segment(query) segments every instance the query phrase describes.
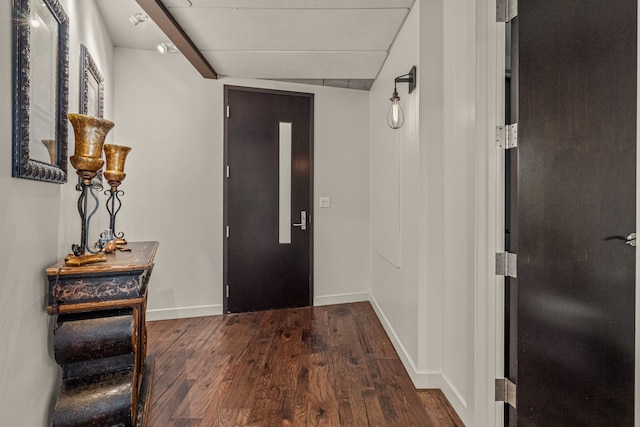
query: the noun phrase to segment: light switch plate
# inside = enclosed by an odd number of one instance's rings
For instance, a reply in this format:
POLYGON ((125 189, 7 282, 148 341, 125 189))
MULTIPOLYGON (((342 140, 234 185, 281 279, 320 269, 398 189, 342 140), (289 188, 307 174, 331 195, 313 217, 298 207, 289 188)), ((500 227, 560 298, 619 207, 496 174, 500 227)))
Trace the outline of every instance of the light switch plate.
POLYGON ((321 208, 329 208, 331 204, 330 199, 330 197, 320 197, 319 199, 319 203, 321 208))

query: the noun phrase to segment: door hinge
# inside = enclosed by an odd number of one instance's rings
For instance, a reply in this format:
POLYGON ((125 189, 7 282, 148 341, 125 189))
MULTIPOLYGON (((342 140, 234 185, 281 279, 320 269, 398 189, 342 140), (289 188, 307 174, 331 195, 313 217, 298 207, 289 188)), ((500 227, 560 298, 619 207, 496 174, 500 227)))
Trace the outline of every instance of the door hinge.
POLYGON ((229 286, 227 283, 226 288, 226 298, 229 298, 229 286))
POLYGON ((517 0, 496 0, 496 21, 505 23, 510 21, 517 16, 517 9, 518 5, 517 0))
POLYGON ((516 409, 516 385, 507 378, 501 378, 495 380, 495 402, 504 402, 516 409))
POLYGON ((496 131, 495 135, 496 141, 496 148, 503 149, 509 149, 517 147, 517 134, 518 128, 517 123, 503 126, 496 126, 496 131))
POLYGON ((230 226, 226 226, 226 238, 229 238, 230 236, 230 226))
POLYGON ((510 277, 517 278, 517 255, 513 253, 506 252, 502 253, 496 253, 495 263, 496 265, 496 275, 502 275, 510 277))
POLYGON ((230 167, 228 164, 226 167, 226 177, 229 178, 230 176, 230 167))
POLYGON ((226 118, 230 118, 230 107, 228 104, 226 107, 226 118))

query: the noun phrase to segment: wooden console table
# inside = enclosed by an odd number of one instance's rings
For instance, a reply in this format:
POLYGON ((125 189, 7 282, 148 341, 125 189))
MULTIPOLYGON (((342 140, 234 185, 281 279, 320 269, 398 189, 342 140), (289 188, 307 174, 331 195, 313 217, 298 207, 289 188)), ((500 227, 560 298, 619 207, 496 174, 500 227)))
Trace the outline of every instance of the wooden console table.
POLYGON ((147 288, 159 242, 131 242, 126 245, 132 251, 107 254, 108 261, 79 267, 65 267, 63 260, 46 269, 48 280, 48 314, 57 316, 53 337, 55 360, 62 368, 62 383, 56 400, 52 423, 54 427, 89 426, 113 426, 140 427, 146 426, 152 377, 153 365, 151 358, 146 356, 146 332, 145 315, 147 300, 147 288))

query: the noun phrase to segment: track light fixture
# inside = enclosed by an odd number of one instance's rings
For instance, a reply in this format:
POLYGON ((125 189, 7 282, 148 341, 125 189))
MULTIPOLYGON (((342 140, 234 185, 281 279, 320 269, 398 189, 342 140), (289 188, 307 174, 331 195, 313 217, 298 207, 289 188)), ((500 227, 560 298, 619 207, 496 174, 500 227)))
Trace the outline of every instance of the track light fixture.
POLYGON ((178 51, 176 47, 173 43, 169 42, 163 42, 157 45, 157 47, 158 51, 163 54, 168 53, 174 53, 178 51))
POLYGON ((411 93, 415 88, 417 84, 417 79, 416 66, 413 66, 408 74, 399 76, 394 79, 394 91, 390 100, 392 104, 387 116, 387 124, 393 129, 398 129, 404 124, 404 114, 399 102, 400 98, 397 92, 397 83, 408 83, 409 87, 408 92, 411 93))
POLYGON ((135 13, 129 17, 129 21, 132 25, 136 26, 140 24, 141 23, 146 22, 150 20, 149 16, 143 13, 135 13))

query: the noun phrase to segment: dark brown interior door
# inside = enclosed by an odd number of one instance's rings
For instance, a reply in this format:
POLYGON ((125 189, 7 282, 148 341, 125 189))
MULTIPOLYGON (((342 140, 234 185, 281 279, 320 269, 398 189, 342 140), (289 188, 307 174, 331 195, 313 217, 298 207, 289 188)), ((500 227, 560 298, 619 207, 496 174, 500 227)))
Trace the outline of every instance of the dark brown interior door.
POLYGON ((510 419, 509 426, 632 426, 634 421, 635 248, 625 244, 625 237, 635 231, 636 175, 636 134, 637 0, 601 1, 518 0, 518 16, 513 27, 518 46, 512 53, 514 60, 513 86, 517 95, 517 108, 512 113, 512 120, 518 123, 516 235, 511 250, 517 253, 517 321, 511 362, 517 364, 517 420, 510 419))
POLYGON ((239 312, 312 305, 312 172, 313 94, 305 94, 225 86, 225 103, 227 115, 225 122, 225 157, 228 175, 225 179, 225 260, 225 312, 239 312))

